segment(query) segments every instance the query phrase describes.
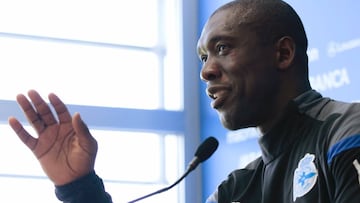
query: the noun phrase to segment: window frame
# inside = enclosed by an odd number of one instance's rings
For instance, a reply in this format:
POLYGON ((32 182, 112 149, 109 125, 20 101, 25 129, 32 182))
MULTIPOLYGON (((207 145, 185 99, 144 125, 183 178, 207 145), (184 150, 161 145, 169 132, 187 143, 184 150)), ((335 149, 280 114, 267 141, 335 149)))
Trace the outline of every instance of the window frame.
MULTIPOLYGON (((138 131, 139 130, 159 133, 164 134, 180 134, 184 136, 184 164, 185 168, 193 158, 195 150, 200 143, 199 88, 198 60, 196 54, 197 33, 198 23, 197 1, 187 0, 183 0, 181 8, 182 17, 181 21, 183 42, 182 45, 183 77, 183 100, 184 98, 183 110, 179 111, 164 110, 162 109, 149 110, 118 108, 72 105, 68 105, 70 112, 80 112, 90 128, 113 129, 122 129, 138 131), (97 120, 100 117, 109 119, 104 119, 100 125, 97 120)), ((181 183, 185 188, 185 200, 182 202, 201 202, 201 169, 197 169, 181 183)), ((7 124, 9 115, 17 117, 21 122, 28 123, 23 114, 16 101, 11 100, 0 100, 0 105, 2 112, 0 115, 0 123, 7 124)), ((159 0, 160 5, 162 0, 159 0)))

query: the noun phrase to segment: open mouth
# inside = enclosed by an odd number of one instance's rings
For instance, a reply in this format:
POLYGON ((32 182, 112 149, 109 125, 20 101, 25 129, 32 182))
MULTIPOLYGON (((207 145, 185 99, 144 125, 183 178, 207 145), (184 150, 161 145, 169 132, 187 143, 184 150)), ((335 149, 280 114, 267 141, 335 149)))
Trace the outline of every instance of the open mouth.
POLYGON ((210 96, 210 97, 213 101, 211 103, 212 108, 217 109, 219 109, 224 106, 224 105, 226 101, 227 95, 227 91, 223 90, 225 91, 220 91, 215 94, 208 95, 210 96))
POLYGON ((217 99, 217 95, 215 94, 209 94, 209 97, 214 100, 217 99))
POLYGON ((207 94, 212 100, 211 104, 212 108, 217 109, 221 108, 225 103, 226 99, 229 95, 229 93, 231 90, 232 89, 225 85, 212 85, 207 88, 207 94))

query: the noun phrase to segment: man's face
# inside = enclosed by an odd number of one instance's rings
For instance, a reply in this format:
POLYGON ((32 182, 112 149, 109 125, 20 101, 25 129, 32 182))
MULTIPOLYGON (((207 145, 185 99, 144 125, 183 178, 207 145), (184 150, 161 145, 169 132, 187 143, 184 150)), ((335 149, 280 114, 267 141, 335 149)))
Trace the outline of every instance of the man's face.
POLYGON ((203 63, 201 73, 201 79, 207 83, 207 93, 213 100, 211 104, 213 108, 217 110, 222 124, 227 128, 233 130, 248 127, 253 127, 258 126, 270 119, 276 97, 279 78, 277 69, 275 66, 275 52, 272 44, 265 45, 260 43, 255 33, 253 32, 244 24, 238 25, 243 20, 247 20, 236 16, 237 14, 230 9, 226 9, 218 12, 213 16, 209 20, 205 26, 198 42, 198 54, 203 63))

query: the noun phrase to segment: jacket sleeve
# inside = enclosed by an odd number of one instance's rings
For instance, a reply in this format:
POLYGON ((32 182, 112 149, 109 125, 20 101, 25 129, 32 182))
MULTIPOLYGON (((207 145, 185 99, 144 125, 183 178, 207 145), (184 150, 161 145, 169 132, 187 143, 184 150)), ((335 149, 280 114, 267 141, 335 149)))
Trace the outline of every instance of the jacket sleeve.
POLYGON ((339 115, 333 123, 330 129, 328 141, 327 160, 327 167, 325 168, 327 184, 329 189, 330 195, 334 203, 360 202, 360 104, 356 103, 349 105, 335 103, 342 106, 334 106, 339 110, 339 115))
POLYGON ((330 182, 329 186, 332 190, 334 198, 333 202, 340 203, 356 202, 360 202, 360 134, 348 138, 341 141, 334 145, 331 149, 328 154, 328 163, 331 176, 327 182, 330 182))
POLYGON ((97 203, 112 203, 111 196, 106 192, 101 178, 98 177, 95 172, 92 172, 87 175, 79 179, 62 186, 55 186, 55 193, 58 199, 66 203, 90 203, 88 202, 97 203))

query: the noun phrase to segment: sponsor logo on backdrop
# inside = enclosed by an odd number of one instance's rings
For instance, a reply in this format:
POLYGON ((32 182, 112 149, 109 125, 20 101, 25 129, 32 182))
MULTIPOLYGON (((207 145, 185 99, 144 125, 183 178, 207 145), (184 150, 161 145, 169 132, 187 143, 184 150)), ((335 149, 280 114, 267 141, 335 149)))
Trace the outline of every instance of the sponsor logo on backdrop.
POLYGON ((307 52, 309 62, 311 62, 319 60, 320 56, 319 58, 319 49, 315 48, 309 48, 307 52))
POLYGON ((342 42, 337 42, 333 41, 329 42, 327 52, 329 57, 334 57, 339 53, 347 51, 352 49, 359 48, 360 46, 360 38, 356 38, 358 39, 353 39, 348 41, 342 42))
POLYGON ((347 68, 344 67, 344 68, 332 70, 328 72, 313 76, 310 76, 309 79, 312 87, 317 90, 319 91, 323 91, 330 90, 342 87, 346 85, 350 85, 351 82, 348 73, 347 68))

